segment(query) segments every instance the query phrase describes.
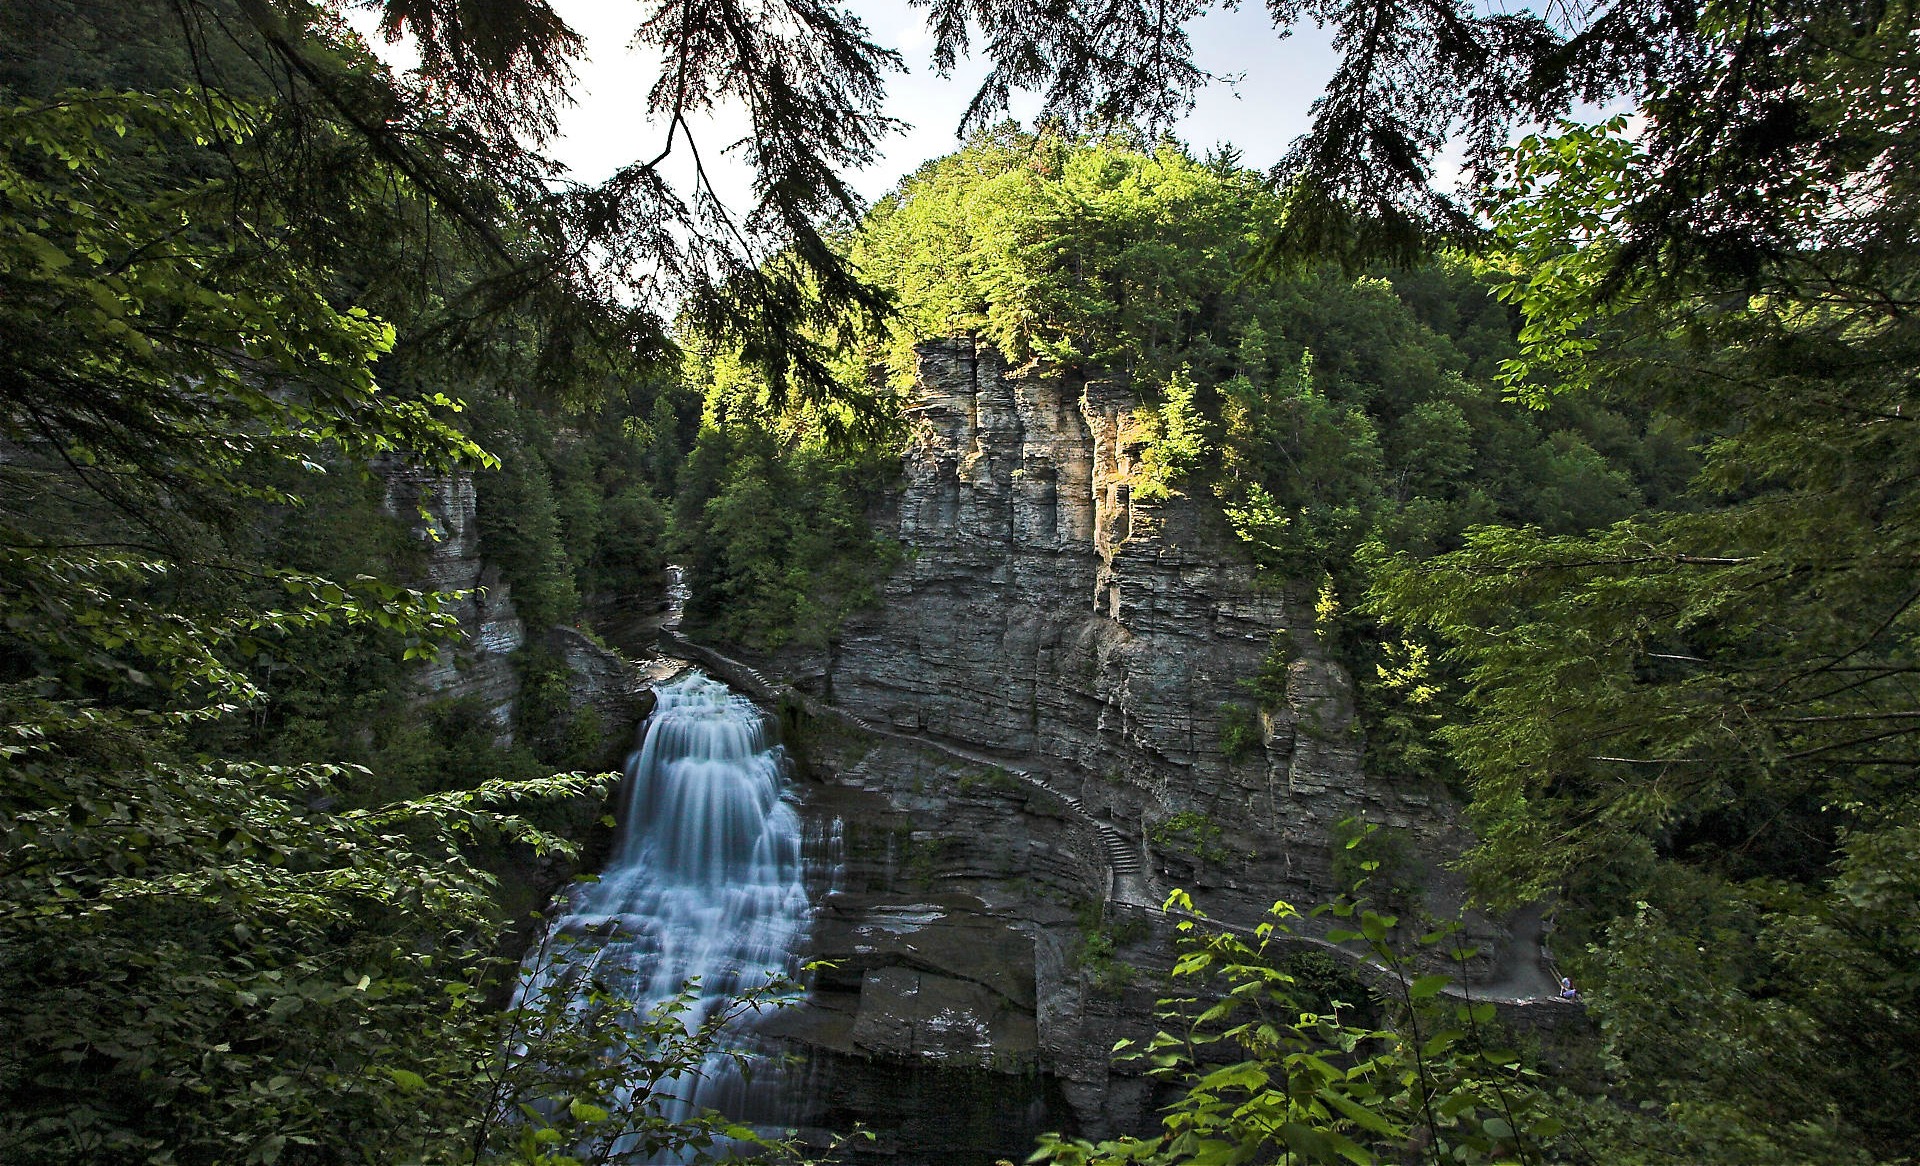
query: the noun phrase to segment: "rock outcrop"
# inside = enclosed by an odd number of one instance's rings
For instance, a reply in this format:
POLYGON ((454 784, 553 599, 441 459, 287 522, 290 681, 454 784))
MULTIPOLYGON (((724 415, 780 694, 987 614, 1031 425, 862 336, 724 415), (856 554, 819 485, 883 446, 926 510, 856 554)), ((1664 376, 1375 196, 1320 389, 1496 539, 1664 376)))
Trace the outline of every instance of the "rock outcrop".
MULTIPOLYGON (((1151 503, 1134 496, 1142 439, 1129 386, 1005 366, 996 354, 963 341, 922 346, 902 488, 879 522, 907 551, 874 607, 848 621, 830 657, 771 661, 813 695, 788 698, 797 747, 815 778, 805 810, 819 828, 845 831, 808 956, 835 962, 785 1028, 812 1063, 801 1125, 883 1116, 927 1103, 896 1088, 969 1073, 1002 1082, 975 1114, 1025 1098, 1042 1116, 1010 1123, 995 1147, 952 1147, 951 1162, 1014 1155, 1034 1128, 1065 1128, 1096 1136, 1148 1128, 1157 1099, 1146 1080, 1109 1060, 1114 1040, 1148 1036, 1172 955, 1167 919, 1115 901, 1120 858, 1145 862, 1149 897, 1181 886, 1216 919, 1257 924, 1277 898, 1308 905, 1337 895, 1335 823, 1356 815, 1389 828, 1416 862, 1448 855, 1462 843, 1445 794, 1368 776, 1351 677, 1319 644, 1312 596, 1298 597, 1261 580, 1209 500, 1175 496, 1151 503)), ((674 641, 752 692, 776 697, 780 687, 759 671, 680 640, 674 641)), ((1428 895, 1438 913, 1453 913, 1447 886, 1436 878, 1428 895)), ((927 1160, 905 1144, 881 1155, 906 1164, 927 1160)))
MULTIPOLYGON (((999 1125, 998 1136, 943 1144, 937 1159, 906 1135, 874 1149, 890 1163, 985 1162, 1018 1155, 1031 1132, 1052 1127, 1097 1137, 1149 1129, 1161 1097, 1136 1068, 1111 1064, 1114 1040, 1149 1036, 1172 957, 1170 920, 1151 906, 1177 886, 1217 920, 1248 929, 1280 898, 1308 907, 1342 893, 1340 821, 1358 816, 1387 830, 1403 877, 1420 883, 1435 915, 1454 916, 1461 896, 1438 864, 1465 843, 1446 791, 1368 774, 1353 679, 1320 643, 1315 593, 1297 594, 1259 577, 1210 498, 1137 496, 1143 439, 1132 388, 1036 368, 1009 370, 995 353, 958 340, 921 347, 902 490, 876 522, 906 550, 875 606, 850 619, 827 657, 787 655, 759 669, 665 631, 662 639, 784 711, 812 785, 803 800, 833 885, 815 888, 821 912, 806 955, 834 962, 782 1028, 811 1064, 793 1120, 817 1128, 933 1111, 965 1081, 988 1083, 972 1108, 941 1119, 999 1125)), ((1517 986, 1538 961, 1538 928, 1511 944, 1506 928, 1471 918, 1465 940, 1492 952, 1478 978, 1517 986)))
MULTIPOLYGON (((437 699, 473 699, 486 709, 502 745, 513 742, 514 713, 522 682, 512 657, 531 637, 513 602, 511 588, 485 554, 478 532, 476 487, 469 472, 440 473, 389 460, 377 468, 385 484, 384 509, 410 524, 421 558, 412 585, 429 590, 464 593, 451 607, 463 634, 442 649, 418 671, 419 689, 437 699)), ((538 634, 570 671, 569 696, 576 709, 592 709, 604 730, 621 750, 650 704, 651 695, 634 665, 572 628, 552 628, 538 634)))
POLYGON ((482 554, 478 533, 476 488, 470 473, 442 473, 390 461, 378 467, 386 486, 384 504, 386 511, 409 523, 422 558, 415 585, 427 590, 465 593, 451 608, 463 633, 458 641, 444 646, 418 673, 421 690, 446 698, 479 700, 506 742, 511 740, 513 710, 520 683, 510 658, 526 641, 526 629, 513 605, 509 587, 482 554))
POLYGON ((1010 371, 996 353, 963 340, 924 345, 908 411, 915 427, 896 510, 882 518, 908 552, 874 609, 850 621, 822 683, 834 703, 878 724, 1023 757, 1139 842, 1163 883, 1195 890, 1220 915, 1258 913, 1279 896, 1309 902, 1334 894, 1332 827, 1355 814, 1408 832, 1416 850, 1444 854, 1457 840, 1432 791, 1397 788, 1365 774, 1350 677, 1318 645, 1312 606, 1261 581, 1210 502, 1180 496, 1149 504, 1134 496, 1141 444, 1132 389, 1035 368, 1010 371), (1286 697, 1263 708, 1246 684, 1276 651, 1285 657, 1286 697))
POLYGON ((805 1128, 843 1128, 857 1120, 881 1130, 875 1144, 855 1147, 858 1156, 896 1163, 985 1163, 1022 1156, 1039 1132, 1062 1129, 1098 1135, 1143 1129, 1151 1119, 1151 1094, 1140 1077, 1114 1071, 1108 1052, 1118 1038, 1149 1036, 1153 1001, 1164 992, 1167 946, 1137 924, 1124 933, 1130 967, 1092 936, 1107 934, 1106 874, 1094 830, 1057 798, 996 768, 802 715, 789 718, 790 739, 811 772, 833 775, 803 790, 819 905, 804 957, 828 963, 814 978, 805 1007, 779 1016, 773 1030, 803 1053, 810 1069, 797 1084, 786 1119, 805 1128), (918 1141, 911 1123, 937 1122, 918 1141))
POLYGON ((560 626, 546 630, 543 643, 558 659, 568 672, 568 700, 573 716, 589 715, 606 743, 606 751, 596 762, 610 769, 619 769, 631 746, 634 728, 652 711, 655 698, 647 679, 647 667, 606 648, 576 628, 560 626))

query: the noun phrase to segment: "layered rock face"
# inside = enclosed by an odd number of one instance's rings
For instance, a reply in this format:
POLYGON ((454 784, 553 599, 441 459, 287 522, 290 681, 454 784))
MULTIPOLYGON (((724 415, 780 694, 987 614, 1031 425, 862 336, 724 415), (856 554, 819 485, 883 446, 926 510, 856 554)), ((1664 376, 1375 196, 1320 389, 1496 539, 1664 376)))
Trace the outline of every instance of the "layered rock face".
POLYGON ((803 956, 827 964, 814 975, 805 1006, 777 1016, 769 1029, 802 1055, 807 1070, 791 1081, 782 1123, 826 1131, 867 1124, 879 1137, 852 1147, 855 1158, 904 1166, 977 1166, 1023 1158, 1041 1132, 1064 1129, 1099 1137, 1147 1129, 1155 1096, 1135 1070, 1116 1071, 1108 1052, 1119 1038, 1150 1037, 1154 999, 1165 994, 1166 929, 1138 922, 1102 901, 1105 871, 1091 826, 1059 799, 998 769, 812 720, 792 739, 813 773, 831 773, 831 781, 805 786, 802 794, 818 908, 803 956))
POLYGON ((378 468, 386 485, 384 504, 387 511, 408 522, 424 559, 416 585, 427 590, 468 593, 451 608, 463 633, 458 643, 446 646, 420 670, 420 685, 437 697, 478 699, 501 730, 503 742, 511 740, 513 707, 520 685, 510 657, 526 642, 526 630, 499 571, 484 559, 478 534, 476 489, 470 473, 442 474, 391 461, 378 468))
MULTIPOLYGON (((1147 907, 1177 886, 1223 922, 1257 924, 1278 898, 1307 907, 1341 894, 1335 824, 1354 816, 1388 827, 1437 915, 1452 916, 1459 898, 1436 863, 1464 843, 1445 793, 1368 776, 1350 676, 1319 644, 1313 595, 1296 596, 1261 582, 1209 497, 1135 498, 1142 439, 1131 387, 1008 368, 995 352, 951 340, 921 347, 902 490, 878 522, 907 552, 874 607, 848 621, 830 657, 771 662, 838 711, 794 709, 798 751, 819 783, 804 797, 810 821, 843 832, 835 886, 815 889, 821 912, 806 955, 835 962, 785 1028, 812 1068, 790 1117, 799 1124, 841 1128, 856 1118, 881 1126, 908 1112, 1000 1131, 962 1142, 905 1131, 873 1151, 888 1163, 985 1162, 1016 1156, 1036 1129, 1063 1128, 1094 1136, 1150 1130, 1164 1101, 1134 1066, 1110 1062, 1115 1039, 1148 1037, 1173 954, 1170 924, 1147 907), (932 1100, 958 1091, 974 1099, 951 1112, 932 1100), (1118 875, 1137 858, 1147 877, 1118 875)), ((1475 918, 1466 939, 1496 951, 1506 929, 1475 918)), ((740 664, 730 680, 771 691, 764 675, 740 664)))
MULTIPOLYGON (((874 607, 850 619, 825 659, 796 652, 761 664, 799 693, 743 662, 671 633, 664 638, 737 686, 781 707, 809 784, 802 799, 823 881, 811 889, 819 910, 804 957, 829 961, 801 1007, 773 1026, 806 1063, 781 1120, 808 1129, 843 1129, 860 1120, 884 1133, 855 1152, 891 1166, 1018 1160, 1036 1131, 1056 1128, 1095 1137, 1151 1131, 1167 1097, 1109 1050, 1154 1032, 1156 998, 1198 987, 1169 981, 1174 929, 1152 906, 1176 886, 1223 923, 1256 925, 1279 898, 1307 908, 1344 892, 1338 822, 1355 816, 1389 828, 1401 878, 1420 883, 1435 915, 1453 917, 1460 897, 1438 864, 1465 843, 1445 791, 1368 775, 1352 679, 1320 644, 1315 593, 1292 594, 1259 578, 1211 498, 1178 496, 1150 503, 1135 496, 1144 441, 1131 387, 1005 367, 997 354, 960 341, 921 347, 903 485, 877 524, 907 552, 874 607)), ((1537 951, 1537 928, 1513 944, 1505 927, 1474 917, 1463 940, 1500 954, 1476 970, 1481 978, 1516 980, 1537 951)))
MULTIPOLYGON (((522 684, 512 655, 529 642, 529 632, 515 608, 510 587, 486 557, 478 532, 476 488, 470 473, 442 474, 391 461, 377 467, 385 484, 384 506, 388 512, 410 523, 422 559, 413 585, 428 590, 467 593, 451 607, 463 634, 421 667, 417 680, 423 691, 441 699, 475 698, 486 709, 503 745, 513 741, 514 712, 522 684)), ((632 728, 650 707, 651 695, 634 666, 572 628, 551 628, 533 633, 563 661, 572 675, 568 693, 576 710, 591 707, 621 753, 632 728)))
POLYGON ((1445 853, 1455 840, 1430 791, 1394 789, 1365 775, 1349 676, 1318 645, 1311 606, 1262 585, 1209 500, 1177 496, 1151 505, 1132 496, 1140 448, 1131 387, 1007 367, 990 348, 951 340, 922 346, 910 413, 916 427, 896 512, 883 518, 909 553, 875 609, 850 621, 824 683, 834 703, 874 722, 1021 758, 1138 840, 1160 884, 1204 891, 1203 903, 1226 918, 1255 916, 1279 896, 1309 903, 1333 894, 1331 829, 1353 814, 1406 830, 1420 852, 1445 853), (1289 662, 1284 706, 1263 708, 1245 685, 1277 646, 1289 662))

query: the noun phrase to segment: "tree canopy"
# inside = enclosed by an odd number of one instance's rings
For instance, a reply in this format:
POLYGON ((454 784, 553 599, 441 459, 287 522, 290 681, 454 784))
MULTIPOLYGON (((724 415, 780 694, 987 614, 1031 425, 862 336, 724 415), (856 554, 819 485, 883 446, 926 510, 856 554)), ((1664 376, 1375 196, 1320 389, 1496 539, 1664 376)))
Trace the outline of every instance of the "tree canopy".
POLYGON ((1441 732, 1470 779, 1480 843, 1468 862, 1487 894, 1508 899, 1556 893, 1596 980, 1611 1053, 1632 1094, 1668 1106, 1685 1160, 1898 1160, 1914 1152, 1912 1065, 1886 1048, 1911 1043, 1914 789, 1912 523, 1913 452, 1905 439, 1916 353, 1910 106, 1883 100, 1911 84, 1913 12, 1906 4, 1703 8, 1697 30, 1724 51, 1681 66, 1644 104, 1645 124, 1566 125, 1522 140, 1484 205, 1495 234, 1483 261, 1524 321, 1505 380, 1523 400, 1565 395, 1656 403, 1700 432, 1701 470, 1681 496, 1600 530, 1573 537, 1502 525, 1470 532, 1464 549, 1423 563, 1402 555, 1385 566, 1369 610, 1435 636, 1463 680, 1461 717, 1441 732))
MULTIPOLYGON (((365 752, 404 753, 372 712, 406 701, 401 662, 438 653, 456 631, 451 596, 412 588, 410 541, 380 506, 373 470, 401 460, 430 473, 472 472, 496 464, 468 435, 462 402, 440 388, 467 375, 525 367, 515 346, 554 314, 524 304, 478 346, 439 310, 469 287, 474 251, 422 232, 428 198, 345 131, 290 126, 302 109, 268 84, 230 83, 241 44, 183 50, 179 8, 33 5, 37 28, 10 27, 0 77, 0 799, 0 1012, 11 1041, 0 1065, 0 1156, 63 1161, 348 1161, 375 1145, 396 1160, 502 1154, 498 1109, 554 1090, 513 1084, 531 1069, 501 1060, 509 1018, 494 998, 515 964, 497 958, 506 923, 500 866, 577 853, 579 826, 552 830, 556 804, 594 801, 605 777, 560 773, 481 743, 489 759, 419 777, 420 757, 377 776, 295 711, 358 720, 352 742, 365 752), (298 147, 310 186, 287 187, 284 150, 298 147)), ((371 63, 323 36, 306 50, 347 76, 371 63)), ((565 370, 573 385, 632 358, 613 348, 565 370)), ((480 732, 441 732, 448 753, 480 732)))

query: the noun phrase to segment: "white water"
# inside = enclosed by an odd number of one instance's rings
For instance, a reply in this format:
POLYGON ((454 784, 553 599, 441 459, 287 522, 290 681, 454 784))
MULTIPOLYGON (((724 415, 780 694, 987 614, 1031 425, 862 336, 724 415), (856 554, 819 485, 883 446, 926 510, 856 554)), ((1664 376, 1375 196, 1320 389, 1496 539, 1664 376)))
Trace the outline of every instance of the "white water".
MULTIPOLYGON (((685 1018, 688 1028, 729 1007, 745 992, 761 989, 789 974, 810 913, 803 876, 801 822, 787 795, 783 750, 770 743, 761 711, 720 683, 695 672, 656 689, 658 703, 646 726, 642 747, 628 760, 628 792, 617 846, 599 882, 580 886, 544 949, 563 955, 548 965, 566 968, 562 989, 582 993, 595 980, 637 1004, 639 1016, 696 983, 695 1003, 685 1018)), ((749 1092, 732 1055, 710 1057, 700 1073, 634 1102, 676 1119, 707 1108, 737 1110, 749 1092)), ((535 968, 525 991, 552 990, 559 981, 535 968)))

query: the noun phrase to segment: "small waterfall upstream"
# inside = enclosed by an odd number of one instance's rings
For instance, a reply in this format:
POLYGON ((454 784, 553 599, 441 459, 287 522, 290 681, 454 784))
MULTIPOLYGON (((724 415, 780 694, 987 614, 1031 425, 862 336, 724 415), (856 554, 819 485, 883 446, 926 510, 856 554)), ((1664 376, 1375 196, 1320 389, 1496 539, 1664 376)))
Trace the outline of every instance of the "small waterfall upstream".
MULTIPOLYGON (((564 981, 534 967, 523 991, 551 991, 559 983, 585 1009, 588 986, 596 981, 638 1005, 638 1015, 674 998, 687 983, 698 984, 686 1021, 689 1028, 727 1008, 743 993, 764 988, 790 974, 810 916, 803 867, 801 822, 789 795, 783 750, 771 743, 763 714, 747 699, 696 671, 656 688, 658 702, 646 725, 642 746, 629 760, 626 801, 617 846, 599 880, 576 889, 565 914, 554 921, 545 950, 564 949, 564 981)), ((767 1084, 757 1079, 750 1089, 733 1057, 723 1052, 709 1059, 698 1079, 680 1078, 669 1097, 656 1092, 643 1103, 674 1119, 711 1107, 743 1119, 767 1084)))

